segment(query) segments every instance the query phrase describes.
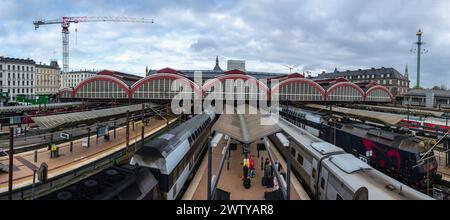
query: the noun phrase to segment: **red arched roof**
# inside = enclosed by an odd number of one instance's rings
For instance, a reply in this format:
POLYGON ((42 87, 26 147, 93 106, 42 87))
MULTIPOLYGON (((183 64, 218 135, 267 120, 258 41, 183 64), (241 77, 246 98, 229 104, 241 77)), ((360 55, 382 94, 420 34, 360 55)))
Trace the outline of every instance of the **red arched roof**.
POLYGON ((339 77, 335 80, 337 83, 342 82, 349 82, 349 80, 345 78, 341 77, 339 77))
POLYGON ((385 92, 390 96, 391 100, 395 98, 394 97, 390 91, 385 87, 380 85, 376 85, 371 87, 367 90, 365 97, 367 98, 370 94, 376 90, 381 90, 385 92))
POLYGON ((146 77, 140 80, 134 84, 131 88, 130 93, 131 95, 135 93, 139 88, 147 82, 162 79, 180 80, 187 85, 189 85, 197 94, 201 95, 201 90, 199 86, 187 78, 181 75, 174 73, 158 73, 146 77))
POLYGON ((224 72, 224 74, 229 75, 234 74, 238 74, 245 75, 247 74, 243 71, 239 70, 232 70, 224 72))
POLYGON ((157 73, 169 73, 174 74, 185 75, 180 72, 174 69, 167 67, 162 69, 157 71, 157 73))
POLYGON ((321 94, 324 99, 326 95, 326 93, 322 86, 321 86, 317 83, 309 79, 301 78, 292 78, 283 81, 276 85, 272 88, 272 93, 280 92, 279 91, 279 89, 293 83, 304 83, 309 85, 317 89, 321 94))
POLYGON ((364 99, 365 95, 365 93, 360 87, 353 83, 349 82, 340 82, 335 84, 329 88, 328 89, 326 95, 327 97, 335 90, 340 87, 351 87, 355 89, 360 93, 362 98, 364 99))
POLYGON ((122 81, 114 77, 106 75, 96 75, 88 78, 79 83, 74 89, 73 96, 77 96, 76 95, 82 87, 94 81, 108 81, 112 82, 124 90, 124 92, 130 96, 130 91, 128 85, 126 84, 122 81))
POLYGON ((306 77, 302 74, 296 72, 296 73, 289 74, 288 77, 289 78, 304 78, 306 77))
POLYGON ((253 77, 248 75, 245 75, 245 72, 244 75, 240 74, 234 74, 222 75, 216 78, 212 79, 208 81, 204 84, 202 89, 204 94, 208 89, 209 89, 216 84, 220 82, 224 82, 226 80, 233 79, 231 80, 241 79, 245 81, 252 80, 250 81, 255 81, 255 82, 261 90, 262 89, 263 89, 267 96, 268 98, 270 94, 269 88, 265 84, 253 77))

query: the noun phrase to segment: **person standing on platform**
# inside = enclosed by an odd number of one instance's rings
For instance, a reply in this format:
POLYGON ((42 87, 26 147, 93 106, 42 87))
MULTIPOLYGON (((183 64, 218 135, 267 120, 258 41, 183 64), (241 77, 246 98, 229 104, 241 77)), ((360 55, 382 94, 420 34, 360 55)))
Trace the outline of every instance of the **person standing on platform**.
POLYGON ((250 177, 253 178, 255 174, 255 171, 254 162, 252 158, 252 156, 250 156, 249 161, 250 177))

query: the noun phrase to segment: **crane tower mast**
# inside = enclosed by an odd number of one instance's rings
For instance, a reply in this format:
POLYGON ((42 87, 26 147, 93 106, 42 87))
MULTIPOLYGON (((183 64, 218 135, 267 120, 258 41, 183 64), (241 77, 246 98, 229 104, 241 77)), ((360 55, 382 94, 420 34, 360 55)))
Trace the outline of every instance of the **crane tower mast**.
POLYGON ((138 18, 118 17, 91 17, 86 16, 82 17, 63 17, 59 19, 47 20, 42 20, 34 21, 35 29, 36 30, 43 25, 47 25, 60 24, 62 29, 62 49, 63 69, 64 73, 69 71, 69 58, 70 54, 69 47, 69 35, 70 33, 69 28, 71 23, 95 22, 122 22, 145 23, 154 23, 153 19, 138 18))

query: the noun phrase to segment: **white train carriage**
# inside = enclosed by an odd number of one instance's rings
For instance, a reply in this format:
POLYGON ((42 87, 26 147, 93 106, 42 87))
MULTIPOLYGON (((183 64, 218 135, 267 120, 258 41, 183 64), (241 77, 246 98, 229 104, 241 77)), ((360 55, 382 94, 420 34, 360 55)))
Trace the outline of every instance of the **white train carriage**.
POLYGON ((159 182, 160 191, 163 192, 163 199, 172 200, 176 199, 192 172, 194 167, 201 161, 200 157, 205 148, 208 135, 201 135, 209 129, 216 115, 211 112, 205 112, 197 115, 170 131, 146 144, 140 149, 136 153, 131 160, 130 164, 149 168, 158 180, 159 182))

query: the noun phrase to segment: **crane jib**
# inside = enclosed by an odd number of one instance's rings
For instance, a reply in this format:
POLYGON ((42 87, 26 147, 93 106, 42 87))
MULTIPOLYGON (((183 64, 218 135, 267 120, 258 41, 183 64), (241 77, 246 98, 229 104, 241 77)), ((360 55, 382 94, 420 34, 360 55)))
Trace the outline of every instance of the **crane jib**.
POLYGON ((34 21, 35 29, 36 30, 42 25, 60 24, 63 29, 62 34, 63 60, 63 72, 69 72, 69 44, 68 37, 69 33, 70 33, 68 29, 71 23, 90 22, 121 22, 144 23, 154 23, 154 19, 139 18, 117 17, 92 17, 85 16, 81 17, 62 17, 61 19, 47 20, 42 20, 34 21))

